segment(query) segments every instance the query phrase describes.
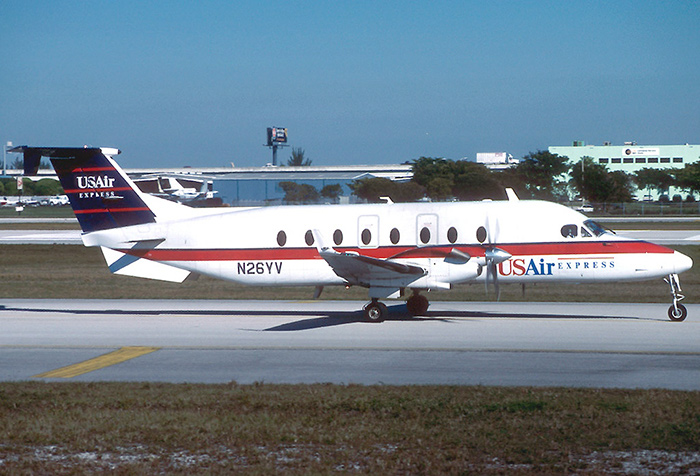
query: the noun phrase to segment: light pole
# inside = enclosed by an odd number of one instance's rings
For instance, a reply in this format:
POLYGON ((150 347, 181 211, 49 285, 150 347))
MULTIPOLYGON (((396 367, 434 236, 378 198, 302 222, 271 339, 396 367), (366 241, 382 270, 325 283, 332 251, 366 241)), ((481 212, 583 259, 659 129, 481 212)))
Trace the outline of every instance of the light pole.
POLYGON ((11 141, 7 141, 7 142, 3 147, 3 177, 6 173, 6 154, 7 150, 13 146, 13 144, 11 141))

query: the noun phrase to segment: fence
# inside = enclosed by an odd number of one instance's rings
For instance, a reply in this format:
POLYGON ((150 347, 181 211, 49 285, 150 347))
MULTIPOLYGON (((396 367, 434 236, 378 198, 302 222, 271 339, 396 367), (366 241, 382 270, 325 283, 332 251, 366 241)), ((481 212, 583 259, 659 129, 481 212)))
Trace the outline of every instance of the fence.
MULTIPOLYGON (((587 205, 585 210, 581 210, 586 214, 594 216, 691 216, 700 215, 700 202, 630 202, 626 203, 596 203, 587 205), (591 212, 589 206, 593 208, 591 212)), ((581 203, 579 202, 564 204, 575 209, 581 209, 581 203)))

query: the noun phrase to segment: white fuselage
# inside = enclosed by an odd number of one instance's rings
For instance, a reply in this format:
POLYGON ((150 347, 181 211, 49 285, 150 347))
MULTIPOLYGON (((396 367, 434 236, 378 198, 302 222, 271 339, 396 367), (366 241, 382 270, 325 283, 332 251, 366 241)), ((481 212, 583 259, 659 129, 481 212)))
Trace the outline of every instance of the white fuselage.
POLYGON ((693 263, 685 255, 658 245, 624 238, 602 230, 583 215, 566 207, 548 202, 524 200, 438 203, 284 206, 208 212, 202 216, 162 219, 155 223, 93 233, 92 243, 196 273, 252 285, 312 285, 316 286, 358 284, 369 287, 429 289, 448 288, 453 284, 485 279, 485 251, 495 246, 513 256, 497 265, 498 278, 503 282, 575 282, 641 280, 660 277, 688 270, 693 263), (383 276, 375 274, 352 282, 339 276, 319 252, 321 245, 342 253, 354 254, 416 266, 425 269, 424 275, 383 276), (135 253, 128 244, 147 239, 161 240, 152 249, 135 253), (469 259, 455 259, 453 251, 469 259))

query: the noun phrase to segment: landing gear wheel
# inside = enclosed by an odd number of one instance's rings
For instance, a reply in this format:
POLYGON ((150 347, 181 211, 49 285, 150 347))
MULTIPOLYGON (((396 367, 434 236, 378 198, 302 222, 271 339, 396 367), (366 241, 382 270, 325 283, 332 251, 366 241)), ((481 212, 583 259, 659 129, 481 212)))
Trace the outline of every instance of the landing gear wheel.
POLYGON ((668 317, 673 321, 679 322, 685 320, 687 316, 687 308, 678 302, 682 300, 686 297, 681 292, 679 279, 677 274, 670 274, 667 278, 663 279, 670 285, 673 303, 668 310, 668 317))
POLYGON ((412 316, 421 316, 425 314, 429 306, 429 302, 427 298, 419 294, 414 294, 407 300, 406 304, 408 313, 412 316))
POLYGON ((680 322, 685 320, 687 316, 687 310, 685 306, 681 304, 677 304, 677 310, 672 304, 668 310, 668 316, 672 321, 676 321, 680 322))
POLYGON ((378 323, 383 322, 386 318, 388 314, 388 310, 386 305, 380 302, 374 300, 366 305, 364 309, 365 318, 369 321, 378 323))

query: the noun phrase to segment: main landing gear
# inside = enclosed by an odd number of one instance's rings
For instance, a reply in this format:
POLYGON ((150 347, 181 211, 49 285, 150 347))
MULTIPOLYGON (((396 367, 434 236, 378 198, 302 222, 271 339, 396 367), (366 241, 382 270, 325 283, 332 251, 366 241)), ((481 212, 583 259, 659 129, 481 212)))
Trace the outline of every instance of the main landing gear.
POLYGON ((419 294, 418 291, 414 291, 411 297, 407 300, 406 304, 408 312, 411 316, 420 316, 425 314, 429 306, 429 300, 424 296, 419 294))
MULTIPOLYGON (((364 314, 366 319, 371 322, 381 322, 385 320, 388 314, 388 309, 386 305, 378 301, 378 298, 372 298, 372 301, 364 307, 364 314)), ((411 316, 419 316, 425 314, 429 306, 429 302, 427 298, 416 291, 414 291, 411 297, 407 300, 406 304, 408 312, 411 316)))
POLYGON ((386 305, 378 301, 378 298, 372 298, 372 301, 365 306, 364 309, 365 318, 371 322, 375 322, 379 323, 385 320, 388 314, 388 309, 386 305))
POLYGON ((679 302, 686 297, 681 292, 680 282, 677 274, 671 274, 663 280, 670 285, 673 303, 668 310, 668 317, 673 321, 683 321, 687 316, 687 308, 679 302))

